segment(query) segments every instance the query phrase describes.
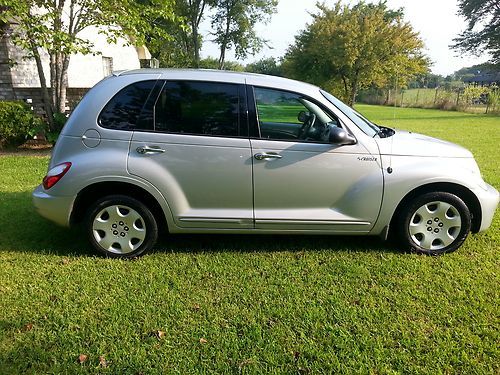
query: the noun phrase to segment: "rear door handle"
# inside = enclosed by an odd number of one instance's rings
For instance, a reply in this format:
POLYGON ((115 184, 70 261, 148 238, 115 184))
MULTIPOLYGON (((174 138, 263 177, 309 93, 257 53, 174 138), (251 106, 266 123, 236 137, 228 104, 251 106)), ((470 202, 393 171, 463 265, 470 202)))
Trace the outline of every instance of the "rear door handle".
POLYGON ((140 154, 147 154, 160 153, 164 153, 165 151, 165 150, 157 146, 140 146, 136 148, 136 151, 140 154))
POLYGON ((254 155, 254 157, 256 160, 260 160, 277 159, 281 159, 282 157, 282 156, 276 153, 272 152, 266 153, 268 152, 264 152, 262 153, 258 153, 254 155))

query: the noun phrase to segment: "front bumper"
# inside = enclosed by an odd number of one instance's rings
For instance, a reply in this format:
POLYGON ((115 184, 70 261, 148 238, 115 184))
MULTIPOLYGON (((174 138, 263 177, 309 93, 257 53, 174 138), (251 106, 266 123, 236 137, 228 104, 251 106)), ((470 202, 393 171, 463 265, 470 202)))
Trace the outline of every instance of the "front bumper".
POLYGON ((490 227, 499 201, 499 192, 495 188, 490 185, 486 184, 486 190, 483 190, 477 194, 479 200, 481 205, 482 216, 481 225, 479 231, 484 231, 490 227))
POLYGON ((32 192, 33 203, 36 210, 40 215, 61 226, 70 227, 70 217, 74 201, 74 197, 68 196, 52 196, 46 192, 42 185, 40 185, 32 192))

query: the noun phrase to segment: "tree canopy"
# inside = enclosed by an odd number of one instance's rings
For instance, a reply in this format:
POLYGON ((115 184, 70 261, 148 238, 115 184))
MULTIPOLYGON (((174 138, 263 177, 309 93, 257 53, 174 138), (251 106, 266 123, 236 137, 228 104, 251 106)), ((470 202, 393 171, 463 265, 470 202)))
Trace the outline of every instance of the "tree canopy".
POLYGON ((452 47, 458 51, 478 55, 487 52, 492 55, 491 63, 500 66, 500 2, 497 0, 459 0, 459 15, 463 16, 468 23, 467 27, 458 37, 454 39, 455 44, 452 47))
POLYGON ((295 78, 303 80, 328 88, 352 105, 360 88, 371 86, 382 87, 403 84, 416 75, 428 70, 429 60, 422 54, 423 42, 409 23, 402 22, 403 10, 390 10, 384 1, 374 4, 359 3, 353 6, 343 5, 338 1, 333 8, 318 4, 318 13, 313 15, 313 22, 295 38, 295 42, 287 51, 283 65, 285 73, 295 78))
POLYGON ((256 22, 267 22, 272 14, 276 11, 277 0, 216 0, 215 7, 215 12, 212 17, 212 33, 214 36, 214 42, 218 45, 220 50, 219 61, 219 68, 223 70, 227 50, 234 46, 237 59, 243 59, 249 54, 254 54, 261 49, 265 40, 257 35, 255 28, 256 22))
POLYGON ((146 6, 130 0, 102 0, 98 1, 88 0, 0 0, 0 21, 7 23, 14 23, 9 32, 12 42, 25 50, 28 58, 32 58, 36 61, 46 111, 49 123, 53 126, 52 116, 53 112, 65 112, 67 73, 71 55, 75 53, 95 53, 91 41, 80 38, 81 32, 88 27, 97 27, 100 33, 105 35, 110 42, 116 42, 118 38, 122 37, 129 41, 133 40, 137 46, 144 43, 144 37, 153 30, 158 19, 176 20, 172 7, 175 0, 150 0, 146 6), (51 96, 49 96, 41 59, 42 50, 49 54, 51 96))

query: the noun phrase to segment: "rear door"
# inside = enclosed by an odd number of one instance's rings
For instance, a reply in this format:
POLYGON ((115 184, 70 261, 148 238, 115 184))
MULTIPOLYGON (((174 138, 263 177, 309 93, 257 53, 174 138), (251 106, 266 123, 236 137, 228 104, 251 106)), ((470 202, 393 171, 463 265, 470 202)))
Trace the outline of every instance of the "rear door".
POLYGON ((228 83, 176 80, 164 82, 154 103, 149 103, 154 120, 154 128, 134 132, 131 144, 128 162, 129 172, 147 180, 157 187, 166 198, 173 214, 175 223, 182 228, 224 228, 228 229, 253 228, 252 161, 246 114, 246 102, 244 86, 236 83, 228 83))
POLYGON ((315 101, 300 94, 279 90, 255 87, 249 94, 250 99, 255 98, 255 102, 249 101, 249 107, 256 107, 255 116, 258 128, 251 140, 253 159, 255 224, 257 229, 296 230, 314 230, 322 232, 368 232, 373 226, 378 216, 383 192, 383 177, 378 155, 371 155, 360 141, 353 145, 340 146, 328 143, 327 125, 343 126, 332 114, 315 101))

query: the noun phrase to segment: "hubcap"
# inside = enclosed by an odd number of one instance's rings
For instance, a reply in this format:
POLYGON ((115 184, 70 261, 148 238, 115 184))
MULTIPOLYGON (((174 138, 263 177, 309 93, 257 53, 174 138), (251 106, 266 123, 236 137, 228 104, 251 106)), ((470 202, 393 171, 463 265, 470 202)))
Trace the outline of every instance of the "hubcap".
POLYGON ((461 229, 461 219, 460 214, 454 206, 446 202, 437 201, 427 203, 416 210, 411 219, 409 225, 409 232, 412 239, 418 246, 427 250, 440 250, 450 245, 453 241, 457 239, 461 229))
POLYGON ((103 249, 110 252, 120 254, 126 254, 136 250, 143 244, 146 234, 146 228, 142 216, 136 211, 128 206, 120 205, 114 205, 105 208, 98 213, 93 221, 92 229, 94 238, 103 249))

